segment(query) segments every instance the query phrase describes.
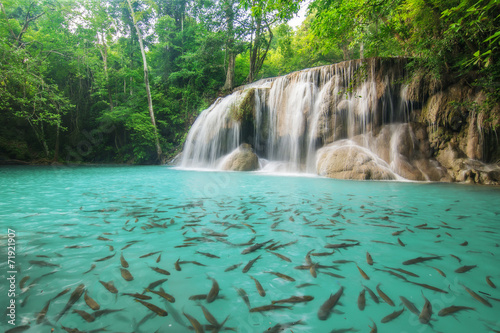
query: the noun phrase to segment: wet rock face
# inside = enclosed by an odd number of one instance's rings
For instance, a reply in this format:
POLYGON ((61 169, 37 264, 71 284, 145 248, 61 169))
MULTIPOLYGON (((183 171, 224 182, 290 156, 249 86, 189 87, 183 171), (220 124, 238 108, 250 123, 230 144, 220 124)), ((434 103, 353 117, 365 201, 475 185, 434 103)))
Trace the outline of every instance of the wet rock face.
POLYGON ((234 151, 226 157, 222 163, 221 169, 229 171, 253 171, 259 169, 259 163, 257 155, 253 151, 252 147, 248 144, 242 144, 234 151))
POLYGON ((317 154, 317 171, 320 176, 339 179, 372 180, 392 180, 397 178, 387 164, 369 151, 346 140, 342 141, 320 149, 317 154))

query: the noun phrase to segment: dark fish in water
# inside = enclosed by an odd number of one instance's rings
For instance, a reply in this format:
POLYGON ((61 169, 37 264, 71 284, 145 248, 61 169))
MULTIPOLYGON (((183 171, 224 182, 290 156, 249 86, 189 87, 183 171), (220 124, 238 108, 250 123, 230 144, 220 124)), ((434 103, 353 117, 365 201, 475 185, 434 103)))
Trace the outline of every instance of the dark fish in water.
POLYGON ((260 306, 258 307, 252 308, 248 311, 253 312, 262 312, 274 310, 283 309, 292 309, 292 306, 283 306, 271 304, 271 305, 260 306))
POLYGON ((393 236, 397 236, 404 232, 406 230, 402 229, 404 230, 397 231, 392 233, 393 236))
POLYGON ((240 253, 243 254, 247 254, 253 252, 262 247, 266 244, 272 241, 272 239, 265 242, 255 244, 245 249, 240 253))
POLYGON ((277 276, 285 280, 293 282, 295 281, 295 279, 287 275, 277 272, 266 271, 263 273, 269 273, 277 276))
POLYGON ((424 324, 428 324, 431 318, 432 312, 432 308, 431 304, 425 296, 421 295, 424 297, 425 303, 421 312, 420 311, 419 319, 420 323, 424 324))
POLYGON ((351 328, 339 329, 333 329, 333 330, 329 332, 332 333, 342 333, 351 332, 355 332, 360 331, 352 327, 351 328))
POLYGON ((380 284, 380 282, 376 287, 377 292, 382 299, 388 304, 391 306, 395 306, 395 305, 391 299, 379 288, 380 284))
POLYGON ((450 306, 442 309, 438 312, 438 316, 445 316, 453 314, 459 311, 466 310, 475 310, 475 308, 463 306, 450 306))
POLYGON ((260 255, 255 258, 251 260, 246 264, 242 270, 243 273, 247 273, 255 262, 256 261, 262 256, 260 255))
POLYGON ((195 333, 204 333, 204 331, 203 327, 195 318, 188 314, 184 312, 183 311, 184 316, 188 319, 195 331, 195 333))
POLYGON ((180 262, 179 264, 180 257, 174 264, 175 270, 180 271, 181 271, 180 262))
POLYGON ((451 256, 458 260, 459 263, 461 263, 461 259, 458 257, 452 254, 449 255, 451 256))
POLYGON ((492 307, 491 303, 490 303, 485 299, 480 296, 470 289, 463 285, 463 286, 468 293, 474 298, 483 304, 489 307, 492 307))
POLYGON ((368 287, 363 285, 364 289, 366 289, 374 302, 378 304, 379 304, 379 300, 375 293, 368 287))
POLYGON ((386 323, 391 321, 398 317, 403 313, 404 309, 404 306, 402 309, 398 311, 394 311, 394 312, 388 315, 381 319, 381 323, 386 323))
POLYGON ((175 302, 175 300, 174 296, 170 295, 171 294, 166 293, 164 289, 160 287, 160 291, 156 291, 148 289, 146 289, 147 292, 151 292, 167 300, 168 302, 173 303, 175 302))
POLYGON ((93 322, 95 321, 95 317, 92 315, 84 311, 75 309, 74 308, 73 312, 76 313, 82 317, 85 321, 89 322, 93 322))
POLYGON ((409 310, 413 313, 418 316, 420 313, 413 303, 407 299, 403 296, 400 296, 400 298, 403 303, 408 309, 409 310))
POLYGON ((341 286, 339 290, 334 294, 330 295, 330 296, 327 301, 325 301, 318 311, 317 315, 320 320, 326 320, 329 316, 332 309, 338 302, 343 292, 343 287, 341 286))
POLYGON ((347 243, 331 244, 327 244, 323 247, 326 248, 331 248, 335 249, 346 248, 360 245, 360 243, 358 242, 356 243, 347 243))
POLYGON ((101 316, 116 312, 122 311, 124 309, 103 309, 105 310, 101 310, 93 312, 92 315, 96 318, 100 317, 101 316))
POLYGON ((259 281, 255 278, 251 276, 249 277, 253 280, 254 280, 256 286, 256 290, 257 289, 260 296, 263 297, 267 294, 266 293, 259 281))
POLYGON ((331 262, 334 262, 332 263, 342 264, 354 262, 355 261, 347 260, 336 260, 331 262))
POLYGON ((212 279, 212 285, 211 289, 208 294, 206 299, 207 303, 210 303, 214 301, 218 294, 220 289, 219 290, 219 286, 217 282, 214 278, 208 277, 211 281, 212 279))
POLYGON ((98 240, 105 241, 113 241, 111 239, 100 236, 96 239, 98 240))
POLYGON ((24 325, 20 326, 14 327, 4 332, 7 333, 20 333, 25 331, 29 329, 30 329, 31 326, 29 325, 24 325))
POLYGON ((463 266, 455 270, 456 273, 463 273, 467 272, 472 269, 478 266, 476 265, 465 265, 467 266, 463 266))
POLYGON ((372 256, 368 253, 370 252, 366 252, 366 258, 367 262, 369 265, 373 265, 373 261, 372 256))
MULTIPOLYGON (((131 294, 133 293, 122 293, 122 295, 125 295, 140 299, 144 300, 148 300, 152 298, 149 296, 137 293, 131 294)), ((149 290, 148 288, 147 290, 149 290)))
POLYGON ((158 273, 166 275, 170 275, 170 272, 167 271, 158 267, 151 267, 150 265, 150 268, 158 273))
POLYGON ((84 274, 85 274, 93 270, 96 266, 95 264, 92 264, 89 270, 83 273, 84 274))
POLYGON ((323 252, 315 253, 311 253, 312 256, 327 256, 331 255, 335 253, 334 249, 332 252, 323 252))
POLYGON ((135 299, 135 301, 140 303, 145 306, 150 310, 154 312, 158 315, 163 317, 168 315, 167 311, 164 310, 153 304, 137 299, 135 299))
POLYGON ((365 307, 366 303, 365 293, 366 291, 364 288, 360 293, 358 297, 358 298, 357 302, 359 310, 363 311, 365 307))
POLYGON ((291 303, 295 303, 306 302, 312 301, 314 298, 313 296, 309 296, 306 295, 302 296, 292 296, 286 299, 279 300, 275 301, 271 301, 272 304, 291 303))
POLYGON ((281 259, 288 262, 291 262, 291 259, 281 254, 274 252, 268 250, 267 252, 271 253, 281 259))
POLYGON ((201 254, 210 258, 220 258, 219 256, 209 253, 197 251, 195 253, 201 254))
POLYGON ((302 288, 310 286, 316 286, 319 284, 306 283, 302 283, 304 284, 297 285, 296 288, 302 288))
POLYGON ((116 251, 114 254, 107 256, 106 257, 95 260, 97 262, 108 260, 112 258, 116 255, 116 251))
POLYGON ((448 293, 448 292, 439 288, 432 286, 431 286, 427 284, 423 284, 409 281, 411 283, 434 291, 444 293, 448 293))
POLYGON ((487 276, 486 279, 486 281, 488 284, 489 285, 493 288, 496 288, 496 286, 491 280, 491 276, 487 276))
POLYGON ((23 277, 19 283, 19 286, 22 290, 24 287, 24 283, 25 285, 26 281, 30 279, 30 276, 25 276, 24 279, 23 277))
POLYGON ((101 281, 99 280, 100 283, 110 292, 116 294, 118 291, 114 285, 113 281, 107 282, 101 281))
POLYGON ((322 272, 322 274, 326 274, 336 278, 342 279, 345 278, 344 276, 336 274, 329 272, 322 272))
POLYGON ((406 270, 398 268, 394 268, 385 266, 383 267, 393 270, 395 270, 402 273, 406 274, 410 276, 417 277, 418 277, 420 276, 416 274, 406 270))
POLYGON ((98 303, 93 299, 89 296, 88 295, 87 291, 85 291, 84 295, 84 299, 86 303, 91 309, 95 311, 100 309, 100 307, 98 303))
POLYGON ((419 257, 405 261, 404 260, 403 265, 410 265, 420 263, 425 261, 437 259, 441 259, 443 257, 441 256, 433 256, 429 257, 419 257))
POLYGON ((240 288, 235 288, 238 294, 243 300, 249 309, 250 309, 250 302, 248 296, 248 295, 244 289, 240 288))
POLYGON ((141 256, 138 258, 145 258, 156 254, 161 252, 163 251, 155 251, 157 252, 152 252, 141 256))
POLYGON ((397 239, 400 246, 405 247, 406 246, 399 238, 397 239))
POLYGON ((240 264, 236 264, 229 267, 224 270, 224 272, 232 271, 233 270, 239 267, 239 265, 240 267, 242 263, 238 263, 240 264))
POLYGON ((401 279, 405 281, 407 281, 407 278, 400 274, 390 270, 386 270, 374 268, 376 270, 386 272, 401 279))
POLYGON ((360 273, 364 279, 368 280, 370 279, 366 273, 356 264, 357 267, 360 273))
POLYGON ((47 312, 49 308, 50 304, 51 301, 49 300, 44 307, 36 316, 36 323, 39 324, 43 322, 45 318, 47 312))
POLYGON ((189 297, 189 300, 193 300, 195 301, 202 300, 206 300, 207 294, 196 294, 198 295, 193 295, 189 297))
POLYGON ((82 295, 84 291, 85 286, 84 284, 80 284, 73 292, 71 295, 69 300, 63 309, 58 315, 55 319, 56 322, 70 309, 75 302, 79 300, 79 299, 82 295))
POLYGON ((156 260, 156 263, 159 263, 161 260, 161 252, 160 254, 156 260))
POLYGON ((463 246, 467 246, 468 245, 468 241, 466 241, 460 244, 458 245, 463 246))
POLYGON ((436 270, 441 276, 446 277, 446 274, 444 272, 437 268, 432 266, 428 266, 436 270))
POLYGON ((122 252, 120 259, 121 264, 123 268, 128 268, 129 266, 128 262, 127 262, 123 256, 123 254, 122 252))
POLYGON ((71 289, 72 288, 68 288, 64 290, 58 294, 53 298, 51 299, 54 300, 70 291, 71 289))
POLYGON ((121 274, 123 278, 127 281, 132 281, 134 279, 130 272, 126 269, 124 268, 120 268, 121 274))
POLYGON ((149 284, 145 289, 149 289, 152 290, 158 286, 162 284, 169 279, 161 279, 156 281, 155 281, 149 284))
POLYGON ((291 332, 293 332, 293 330, 291 330, 290 327, 301 324, 305 324, 302 320, 298 320, 298 321, 286 323, 284 324, 277 324, 274 326, 264 331, 263 333, 274 333, 285 332, 285 330, 290 329, 291 332))
POLYGON ((215 326, 219 326, 219 324, 217 320, 215 318, 209 311, 209 310, 205 308, 202 304, 197 304, 201 307, 205 317, 209 323, 215 326))
POLYGON ((61 267, 60 265, 54 264, 44 261, 34 260, 30 260, 29 262, 30 264, 42 267, 61 267))

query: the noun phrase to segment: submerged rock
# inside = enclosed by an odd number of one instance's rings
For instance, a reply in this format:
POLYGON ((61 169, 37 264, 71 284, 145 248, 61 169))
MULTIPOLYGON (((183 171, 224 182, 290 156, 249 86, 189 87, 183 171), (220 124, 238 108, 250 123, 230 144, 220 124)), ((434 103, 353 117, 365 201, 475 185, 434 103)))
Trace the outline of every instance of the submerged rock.
POLYGON ((258 156, 254 152, 250 144, 241 144, 238 148, 225 157, 221 163, 221 169, 231 171, 253 171, 259 169, 259 163, 258 156))
POLYGON ((357 145, 353 142, 349 140, 342 140, 318 150, 317 157, 317 171, 319 175, 331 178, 342 179, 371 180, 392 180, 396 179, 396 175, 391 171, 388 164, 367 149, 357 145))

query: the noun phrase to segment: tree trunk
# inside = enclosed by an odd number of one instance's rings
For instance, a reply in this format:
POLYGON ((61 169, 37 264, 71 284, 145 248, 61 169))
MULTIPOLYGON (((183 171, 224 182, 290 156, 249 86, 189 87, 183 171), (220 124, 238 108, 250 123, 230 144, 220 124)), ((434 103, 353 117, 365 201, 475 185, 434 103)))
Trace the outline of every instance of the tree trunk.
POLYGON ((160 163, 163 163, 163 159, 161 147, 159 142, 159 138, 156 124, 151 95, 148 74, 147 61, 143 44, 142 36, 136 20, 132 5, 130 0, 127 0, 129 7, 130 13, 132 17, 134 26, 136 30, 141 51, 142 58, 143 62, 144 72, 144 78, 146 89, 148 103, 148 107, 152 125, 153 125, 154 129, 155 142, 157 155, 157 158, 160 163))
POLYGON ((101 45, 98 47, 100 52, 103 59, 105 75, 106 85, 108 96, 109 101, 110 111, 113 112, 113 102, 110 84, 109 79, 108 68, 107 55, 107 45, 104 39, 104 35, 105 34, 101 33, 101 38, 102 44, 98 44, 101 45))
POLYGON ((230 91, 234 88, 235 70, 235 58, 236 56, 234 48, 234 21, 233 0, 227 0, 224 2, 227 30, 226 48, 226 52, 228 59, 228 65, 226 75, 226 80, 224 85, 222 89, 226 91, 230 91))

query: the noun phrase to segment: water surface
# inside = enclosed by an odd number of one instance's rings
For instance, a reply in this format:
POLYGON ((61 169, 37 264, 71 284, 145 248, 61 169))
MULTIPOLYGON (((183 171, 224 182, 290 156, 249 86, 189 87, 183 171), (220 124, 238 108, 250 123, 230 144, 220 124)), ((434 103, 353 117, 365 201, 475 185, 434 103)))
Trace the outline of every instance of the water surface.
MULTIPOLYGON (((447 184, 344 181, 320 178, 264 175, 255 173, 198 172, 161 167, 95 166, 91 167, 8 167, 0 169, 1 277, 5 282, 7 227, 16 230, 16 325, 29 325, 27 332, 63 332, 62 326, 87 331, 105 328, 110 332, 191 332, 190 324, 182 312, 189 314, 203 325, 209 325, 200 303, 221 323, 229 316, 221 331, 231 327, 238 332, 264 332, 278 324, 294 324, 286 332, 329 332, 344 329, 368 332, 374 321, 381 332, 487 332, 500 329, 498 300, 500 292, 486 282, 487 275, 495 285, 500 285, 500 205, 499 188, 447 184), (397 318, 387 323, 380 323, 383 317, 403 308, 400 296, 407 297, 421 312, 426 298, 431 302, 433 313, 429 325, 420 323, 418 317, 407 309, 397 318), (87 294, 100 305, 100 310, 120 310, 112 313, 95 313, 81 297, 61 318, 57 318, 79 284, 84 284, 87 294), (309 302, 275 304, 290 307, 252 313, 238 293, 239 288, 246 292, 252 309, 295 296, 313 296, 309 302), (343 294, 326 320, 319 320, 317 313, 324 302, 343 287, 343 294), (146 301, 169 313, 163 318, 124 293, 144 293, 152 298, 146 301), (162 289, 176 299, 173 303, 144 289, 159 279, 169 279, 152 290, 162 289), (377 294, 378 305, 366 291, 366 308, 358 309, 358 297, 364 285, 377 294), (438 317, 439 310, 453 305, 473 307, 450 316, 438 317), (194 295, 212 295, 213 278, 221 288, 214 301, 188 299, 194 295), (440 255, 437 259, 411 265, 402 265, 407 259, 440 255), (126 281, 122 275, 122 255, 134 280, 126 281), (464 285, 491 303, 491 308, 471 296, 464 285), (395 304, 390 307, 376 292, 377 285, 395 304), (110 293, 99 281, 114 283, 118 293, 110 293), (37 324, 37 315, 51 300, 44 320, 37 324), (260 297, 252 277, 259 281, 267 294, 260 297), (478 265, 463 274, 454 271, 465 265, 478 265), (80 310, 92 315, 89 323, 73 310, 80 310), (259 257, 246 274, 241 271, 255 257, 259 257), (260 248, 245 254, 253 244, 268 242, 260 248), (419 276, 415 277, 386 267, 403 269, 419 276), (366 252, 373 258, 373 266, 367 263, 366 252), (284 274, 296 281, 292 281, 269 272, 284 274), (151 268, 161 268, 171 274, 159 273, 151 268), (70 292, 55 298, 59 293, 68 288, 70 292), (369 280, 364 278, 357 266, 365 273, 369 280), (240 263, 236 269, 224 271, 240 263), (27 275, 22 288, 19 284, 27 275)), ((8 285, 2 281, 0 287, 2 309, 7 306, 8 285)), ((4 316, 0 328, 11 328, 4 316)))

